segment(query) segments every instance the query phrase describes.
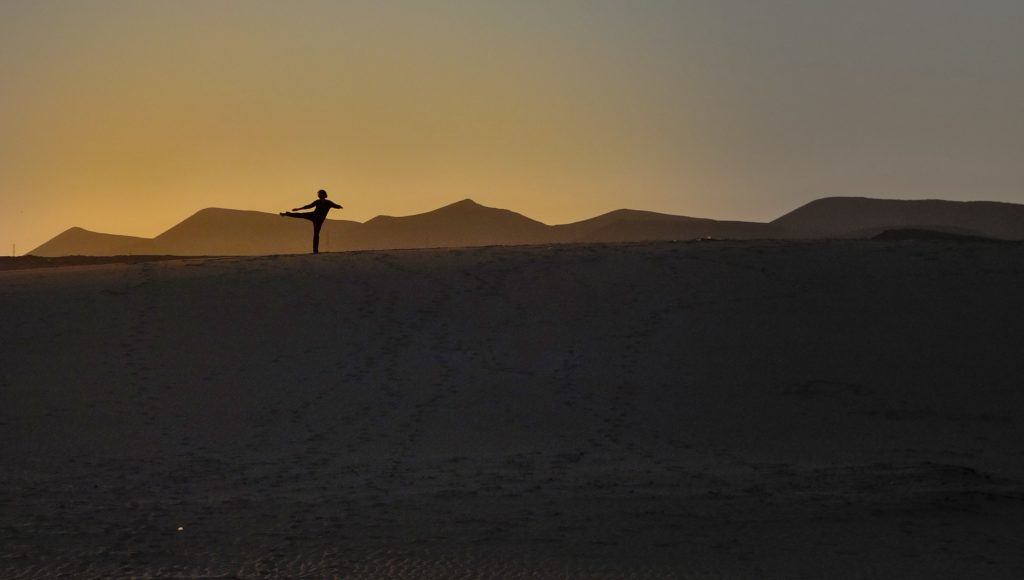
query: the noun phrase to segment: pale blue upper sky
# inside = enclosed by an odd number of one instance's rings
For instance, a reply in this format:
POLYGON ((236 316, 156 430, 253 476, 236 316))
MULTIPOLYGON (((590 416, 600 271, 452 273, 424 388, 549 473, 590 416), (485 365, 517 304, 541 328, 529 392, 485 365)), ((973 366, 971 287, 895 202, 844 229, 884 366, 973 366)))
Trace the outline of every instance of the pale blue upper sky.
POLYGON ((467 197, 557 224, 624 207, 728 219, 769 220, 811 199, 831 195, 1024 201, 1024 2, 1017 0, 928 0, 454 1, 28 1, 4 0, 0 7, 0 241, 27 249, 71 226, 151 237, 203 207, 216 206, 276 211, 294 206, 322 186, 347 204, 344 217, 355 219, 420 212, 467 197))

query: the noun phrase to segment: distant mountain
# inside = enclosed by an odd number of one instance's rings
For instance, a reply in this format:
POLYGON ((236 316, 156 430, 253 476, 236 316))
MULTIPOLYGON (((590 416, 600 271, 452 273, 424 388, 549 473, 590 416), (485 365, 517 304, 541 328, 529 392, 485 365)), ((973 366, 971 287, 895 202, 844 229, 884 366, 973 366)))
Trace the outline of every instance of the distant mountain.
POLYGON ((503 245, 546 243, 553 241, 551 227, 512 211, 482 206, 469 198, 429 212, 404 217, 378 216, 366 222, 359 228, 354 229, 343 241, 344 249, 379 249, 503 245))
MULTIPOLYGON (((181 255, 258 255, 292 253, 303 253, 311 250, 311 225, 309 221, 287 218, 271 213, 216 208, 208 208, 200 211, 151 240, 140 243, 136 253, 181 255)), ((353 227, 360 226, 359 222, 339 220, 326 220, 321 233, 321 245, 324 250, 330 250, 329 246, 342 237, 353 227)))
MULTIPOLYGON (((467 199, 424 213, 401 217, 378 216, 364 223, 344 220, 326 220, 321 235, 321 250, 328 251, 560 243, 582 243, 696 239, 707 237, 722 239, 781 239, 801 237, 845 238, 871 238, 887 230, 919 229, 959 235, 1024 240, 1024 205, 993 202, 906 201, 859 198, 825 198, 807 204, 769 223, 716 220, 623 209, 574 223, 550 226, 509 210, 486 207, 467 199)), ((200 211, 155 238, 150 239, 94 233, 78 228, 70 229, 30 252, 39 256, 143 254, 162 255, 254 255, 304 253, 311 251, 311 227, 308 222, 255 211, 209 208, 200 211)))
MULTIPOLYGON (((258 255, 307 252, 311 250, 311 226, 308 221, 285 218, 275 214, 261 212, 215 208, 208 208, 200 211, 152 239, 90 232, 81 228, 71 228, 28 253, 44 257, 75 255, 96 256, 127 255, 258 255)), ((326 220, 321 235, 321 248, 329 251, 351 228, 362 225, 356 221, 326 220)))
POLYGON ((872 237, 886 230, 913 228, 1011 240, 1024 240, 1024 205, 1007 203, 982 201, 962 202, 938 200, 896 200, 844 197, 832 197, 813 201, 771 222, 788 230, 821 237, 872 237))
POLYGON ((92 232, 79 227, 72 227, 51 239, 29 253, 33 255, 45 257, 51 257, 71 255, 92 256, 102 256, 125 255, 132 253, 132 249, 139 243, 149 241, 145 238, 92 232))
POLYGON ((701 238, 758 239, 792 237, 783 227, 756 222, 726 221, 671 215, 645 211, 621 209, 586 220, 569 224, 554 226, 560 240, 566 242, 612 242, 668 240, 685 240, 701 238))

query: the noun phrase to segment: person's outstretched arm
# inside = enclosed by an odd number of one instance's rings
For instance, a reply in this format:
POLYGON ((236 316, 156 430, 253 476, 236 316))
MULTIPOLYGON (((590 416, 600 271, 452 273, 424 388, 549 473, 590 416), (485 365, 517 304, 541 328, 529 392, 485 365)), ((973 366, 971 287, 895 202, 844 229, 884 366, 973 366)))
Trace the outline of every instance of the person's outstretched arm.
POLYGON ((293 208, 292 211, 298 211, 300 210, 313 208, 316 204, 315 200, 309 204, 306 205, 298 208, 293 208))
POLYGON ((332 205, 333 208, 338 209, 342 209, 342 206, 339 204, 335 203, 332 201, 328 200, 332 205))

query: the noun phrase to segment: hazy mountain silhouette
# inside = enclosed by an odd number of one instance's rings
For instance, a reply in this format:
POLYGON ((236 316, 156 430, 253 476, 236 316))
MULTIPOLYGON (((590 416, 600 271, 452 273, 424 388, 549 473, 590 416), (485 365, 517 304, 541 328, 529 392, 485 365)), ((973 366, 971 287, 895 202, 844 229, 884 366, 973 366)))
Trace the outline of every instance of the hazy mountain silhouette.
POLYGON ((993 238, 1019 240, 1024 239, 1024 205, 998 202, 977 201, 965 202, 938 200, 894 200, 848 197, 832 197, 813 201, 771 222, 787 229, 821 237, 873 237, 886 230, 913 228, 993 238))
MULTIPOLYGON (((214 208, 208 208, 198 212, 155 238, 139 245, 149 254, 196 255, 260 255, 286 253, 304 253, 309 252, 310 224, 305 221, 282 219, 279 215, 261 212, 214 208)), ((361 225, 356 221, 326 220, 321 235, 325 249, 329 248, 328 239, 332 243, 350 228, 361 225)))
POLYGON ((739 239, 757 239, 791 237, 790 233, 781 227, 757 222, 725 221, 657 213, 646 211, 622 209, 579 222, 554 226, 561 242, 611 242, 697 239, 705 237, 739 239))
POLYGON ((507 245, 545 243, 554 241, 550 226, 509 210, 484 207, 469 198, 428 212, 402 217, 378 216, 366 222, 359 228, 355 228, 343 243, 346 249, 376 249, 507 245))
POLYGON ((133 249, 137 244, 149 241, 145 238, 94 232, 78 227, 72 227, 51 239, 30 252, 34 255, 48 257, 69 255, 98 256, 125 255, 133 253, 133 249))
MULTIPOLYGON (((364 223, 344 220, 326 220, 321 237, 322 251, 531 244, 685 240, 707 237, 726 239, 781 239, 799 237, 820 237, 871 238, 887 230, 915 229, 1001 239, 1024 239, 1024 205, 994 202, 955 202, 935 200, 914 201, 859 198, 824 198, 807 204, 769 223, 717 220, 622 209, 579 222, 550 226, 509 210, 486 207, 468 199, 424 213, 401 217, 379 216, 364 223)), ((142 254, 161 255, 259 255, 309 252, 310 224, 263 212, 210 208, 200 211, 153 239, 95 233, 74 227, 30 252, 39 256, 142 254)))
MULTIPOLYGON (((207 208, 198 212, 153 239, 88 232, 79 228, 72 228, 33 250, 30 254, 45 257, 73 255, 120 255, 124 254, 171 255, 260 255, 284 253, 304 253, 309 251, 309 223, 283 219, 279 215, 261 212, 215 208, 207 208)), ((352 221, 326 220, 321 238, 332 243, 343 236, 346 230, 362 224, 352 221)))

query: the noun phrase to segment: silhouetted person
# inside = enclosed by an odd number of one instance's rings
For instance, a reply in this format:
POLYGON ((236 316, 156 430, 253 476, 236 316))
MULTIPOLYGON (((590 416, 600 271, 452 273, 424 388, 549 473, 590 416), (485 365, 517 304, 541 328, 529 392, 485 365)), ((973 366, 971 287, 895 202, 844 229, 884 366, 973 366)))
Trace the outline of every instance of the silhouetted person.
POLYGON ((319 253, 319 233, 330 209, 342 209, 342 206, 335 203, 327 199, 327 194, 325 190, 318 190, 318 199, 305 206, 298 208, 294 208, 289 212, 280 212, 281 216, 307 219, 311 221, 313 225, 313 254, 319 253), (294 213, 300 210, 313 208, 313 212, 294 213))

